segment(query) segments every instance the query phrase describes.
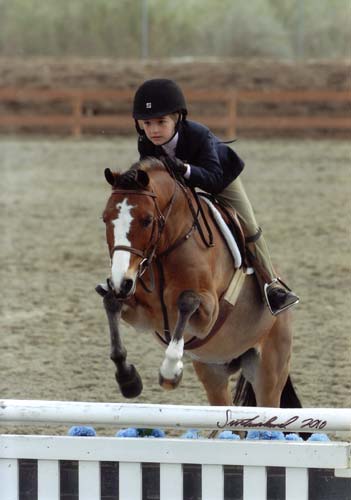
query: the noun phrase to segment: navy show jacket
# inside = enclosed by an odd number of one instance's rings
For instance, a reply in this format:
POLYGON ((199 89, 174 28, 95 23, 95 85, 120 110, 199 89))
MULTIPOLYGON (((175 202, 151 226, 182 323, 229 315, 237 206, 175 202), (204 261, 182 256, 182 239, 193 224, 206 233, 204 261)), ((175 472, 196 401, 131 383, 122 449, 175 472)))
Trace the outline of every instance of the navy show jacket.
MULTIPOLYGON (((228 185, 240 174, 244 167, 244 163, 241 159, 228 145, 223 143, 205 126, 196 122, 186 120, 181 122, 178 131, 179 135, 175 153, 176 157, 189 164, 191 168, 191 173, 190 178, 184 181, 191 187, 197 187, 209 193, 215 194, 220 192, 228 185)), ((156 157, 165 156, 165 152, 161 146, 154 145, 145 135, 140 135, 138 142, 138 150, 140 154, 140 159, 150 156, 156 157)))

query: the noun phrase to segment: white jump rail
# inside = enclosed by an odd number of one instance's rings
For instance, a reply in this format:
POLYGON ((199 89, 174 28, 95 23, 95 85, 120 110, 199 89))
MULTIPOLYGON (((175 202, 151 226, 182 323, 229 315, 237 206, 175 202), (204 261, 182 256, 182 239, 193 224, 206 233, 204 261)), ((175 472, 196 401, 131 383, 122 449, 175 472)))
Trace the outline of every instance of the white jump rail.
POLYGON ((256 429, 280 430, 294 432, 326 432, 351 431, 351 409, 311 408, 285 409, 275 408, 204 406, 164 405, 147 404, 76 402, 2 399, 0 403, 0 423, 31 424, 45 423, 58 424, 88 424, 122 426, 138 426, 142 420, 144 427, 159 426, 175 428, 186 428, 193 427, 200 428, 241 430, 256 429))
MULTIPOLYGON (((188 440, 179 438, 148 439, 144 438, 88 437, 10 435, 4 433, 0 438, 0 500, 19 500, 19 485, 18 476, 20 459, 34 459, 38 461, 38 500, 60 500, 60 460, 74 460, 79 462, 79 500, 101 500, 100 462, 119 462, 119 500, 142 500, 142 463, 160 463, 160 500, 183 500, 183 464, 201 464, 202 500, 224 500, 224 465, 243 466, 243 500, 267 500, 267 467, 285 467, 285 500, 308 500, 308 468, 335 469, 335 476, 351 478, 350 442, 338 442, 232 441, 213 439, 188 440)), ((254 428, 293 432, 320 432, 351 431, 351 409, 291 409, 185 406, 112 403, 92 403, 4 400, 0 400, 0 423, 1 427, 13 424, 87 424, 120 427, 147 427, 249 430, 254 428)))

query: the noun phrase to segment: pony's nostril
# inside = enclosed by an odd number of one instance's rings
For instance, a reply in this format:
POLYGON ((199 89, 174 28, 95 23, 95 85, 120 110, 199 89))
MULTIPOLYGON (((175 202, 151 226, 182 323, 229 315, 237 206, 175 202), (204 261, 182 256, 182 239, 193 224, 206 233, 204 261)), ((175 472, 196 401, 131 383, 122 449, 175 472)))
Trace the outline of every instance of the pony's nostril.
POLYGON ((133 280, 129 278, 127 278, 123 280, 121 284, 120 290, 123 295, 128 295, 131 291, 133 287, 133 280))

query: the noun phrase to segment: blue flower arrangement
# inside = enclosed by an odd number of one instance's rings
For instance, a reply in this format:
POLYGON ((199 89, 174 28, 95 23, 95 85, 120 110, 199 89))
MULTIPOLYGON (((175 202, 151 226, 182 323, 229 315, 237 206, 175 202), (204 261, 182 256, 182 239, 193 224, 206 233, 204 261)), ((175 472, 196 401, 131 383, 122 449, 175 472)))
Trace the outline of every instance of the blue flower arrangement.
MULTIPOLYGON (((250 440, 271 440, 288 441, 292 442, 293 441, 297 442, 304 441, 302 437, 295 433, 291 433, 286 435, 282 432, 278 431, 267 431, 249 430, 245 439, 250 440)), ((307 441, 312 442, 328 442, 330 441, 329 437, 325 434, 318 433, 314 433, 309 437, 307 441)))
POLYGON ((295 433, 292 433, 285 435, 285 440, 288 441, 303 441, 303 438, 297 434, 295 433))
POLYGON ((232 432, 233 431, 226 430, 224 431, 223 431, 218 435, 218 439, 235 440, 240 440, 240 436, 239 435, 232 432))
POLYGON ((90 426, 73 426, 69 429, 68 434, 70 436, 96 436, 96 432, 94 428, 90 426))
POLYGON ((328 442, 330 441, 329 437, 325 434, 319 433, 314 433, 309 437, 307 441, 310 442, 328 442))
POLYGON ((165 437, 165 433, 163 430, 155 428, 156 429, 134 428, 128 428, 126 429, 121 429, 114 435, 117 437, 136 437, 157 438, 161 438, 165 437))
MULTIPOLYGON (((285 434, 281 431, 249 430, 246 436, 246 440, 271 440, 297 442, 303 441, 302 437, 295 433, 285 434)), ((117 437, 123 437, 134 438, 138 437, 149 438, 164 438, 166 435, 162 429, 134 428, 129 428, 125 429, 121 429, 114 435, 117 437)), ((68 434, 70 436, 96 436, 96 432, 93 427, 80 425, 81 426, 73 426, 69 429, 68 434)), ((235 440, 240 440, 240 436, 237 434, 229 430, 224 430, 218 434, 218 439, 235 440)), ((309 442, 330 442, 329 438, 326 434, 318 433, 314 433, 306 440, 309 442)), ((201 438, 200 431, 196 429, 189 429, 179 437, 186 439, 197 439, 201 438)))
POLYGON ((246 440, 275 440, 284 441, 285 439, 284 433, 280 431, 269 431, 263 430, 265 431, 257 430, 251 430, 247 432, 246 440))
POLYGON ((180 436, 181 438, 186 439, 198 439, 202 436, 200 436, 200 432, 196 429, 190 429, 188 430, 180 436))

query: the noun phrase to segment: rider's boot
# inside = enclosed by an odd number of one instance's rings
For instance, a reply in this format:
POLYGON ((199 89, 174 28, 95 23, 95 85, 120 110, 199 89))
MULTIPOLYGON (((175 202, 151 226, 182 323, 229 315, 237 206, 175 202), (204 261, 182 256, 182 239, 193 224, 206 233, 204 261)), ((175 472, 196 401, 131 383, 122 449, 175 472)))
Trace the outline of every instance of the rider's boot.
POLYGON ((256 234, 246 238, 246 249, 252 265, 253 266, 266 303, 270 311, 273 315, 277 315, 293 306, 299 302, 299 298, 281 279, 277 278, 271 262, 267 247, 263 238, 261 229, 259 229, 256 234))
POLYGON ((264 294, 267 305, 273 315, 277 315, 293 306, 299 302, 299 297, 283 283, 277 278, 275 278, 269 283, 265 283, 264 288, 264 294))

